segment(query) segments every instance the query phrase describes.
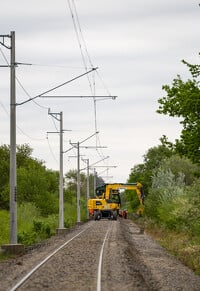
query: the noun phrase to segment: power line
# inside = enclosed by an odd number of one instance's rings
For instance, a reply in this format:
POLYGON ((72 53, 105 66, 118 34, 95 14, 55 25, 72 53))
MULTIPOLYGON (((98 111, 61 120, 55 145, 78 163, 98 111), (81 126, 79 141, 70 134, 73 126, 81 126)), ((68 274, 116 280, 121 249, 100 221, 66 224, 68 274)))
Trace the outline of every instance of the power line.
POLYGON ((1 47, 0 46, 0 50, 3 57, 7 65, 9 66, 9 63, 1 47))
POLYGON ((77 25, 78 25, 79 31, 82 41, 84 45, 84 50, 85 48, 86 55, 91 66, 92 68, 93 66, 89 53, 87 49, 86 43, 84 38, 83 35, 79 19, 76 7, 74 0, 72 0, 73 5, 76 17, 77 25))
POLYGON ((48 133, 46 138, 49 148, 50 152, 52 156, 58 165, 58 161, 54 154, 51 146, 49 140, 48 135, 48 133))
MULTIPOLYGON (((85 39, 84 39, 80 23, 77 11, 75 4, 76 3, 72 0, 73 7, 73 11, 70 4, 70 0, 68 0, 68 4, 71 15, 74 28, 77 39, 83 63, 85 67, 86 70, 87 66, 86 62, 82 48, 81 39, 85 49, 85 52, 89 63, 93 68, 93 66, 86 44, 85 39), (74 14, 73 12, 74 9, 74 14), (75 13, 75 18, 74 16, 75 13), (78 31, 79 28, 79 33, 78 31), (79 36, 80 34, 80 38, 79 36)), ((97 132, 98 131, 97 120, 96 98, 95 96, 96 94, 96 88, 95 77, 93 73, 93 81, 92 85, 88 77, 88 80, 89 84, 91 91, 91 92, 94 96, 93 100, 94 110, 94 124, 95 132, 97 132)), ((96 135, 96 146, 98 146, 98 140, 100 145, 99 135, 96 135)), ((104 155, 101 155, 101 159, 102 157, 104 155)), ((99 153, 98 150, 97 153, 99 153)))
MULTIPOLYGON (((68 0, 68 4, 71 15, 74 28, 81 55, 85 70, 87 69, 87 62, 86 62, 82 47, 82 44, 83 42, 83 44, 85 49, 86 55, 91 66, 93 67, 92 62, 87 49, 86 43, 83 36, 81 27, 77 11, 74 1, 72 0, 73 7, 75 12, 75 18, 70 2, 70 0, 68 0), (81 38, 80 40, 79 34, 80 34, 81 38), (80 42, 82 40, 82 43, 80 42), (79 33, 78 31, 79 28, 79 33)), ((94 75, 93 78, 93 83, 90 80, 88 75, 88 79, 89 85, 92 95, 94 95, 93 102, 94 100, 94 115, 95 131, 97 131, 97 120, 96 111, 95 86, 94 75), (93 85, 93 88, 92 86, 93 85)))

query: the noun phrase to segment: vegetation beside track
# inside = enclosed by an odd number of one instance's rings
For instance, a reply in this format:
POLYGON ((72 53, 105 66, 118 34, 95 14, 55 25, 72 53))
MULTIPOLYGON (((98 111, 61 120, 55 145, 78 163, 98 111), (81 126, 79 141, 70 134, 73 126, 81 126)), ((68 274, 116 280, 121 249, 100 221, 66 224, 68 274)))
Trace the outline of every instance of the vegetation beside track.
MULTIPOLYGON (((136 221, 145 227, 146 231, 164 247, 171 253, 192 269, 200 276, 200 189, 199 166, 193 163, 187 158, 178 156, 177 154, 172 154, 169 158, 162 155, 161 146, 149 150, 155 154, 152 157, 156 156, 159 162, 156 168, 152 167, 151 172, 151 183, 146 188, 146 196, 144 201, 145 207, 144 217, 136 221)), ((137 202, 133 196, 130 196, 130 193, 124 193, 123 202, 128 210, 130 219, 135 217, 129 214, 135 212, 137 202)), ((142 172, 132 171, 129 182, 136 179, 136 175, 146 175, 145 171, 142 172)), ((153 163, 152 159, 148 159, 148 163, 153 163)), ((144 163, 144 167, 150 171, 150 167, 147 167, 144 163)))
POLYGON ((174 230, 170 230, 155 223, 155 222, 146 219, 141 221, 137 221, 138 224, 143 226, 145 223, 145 232, 149 235, 154 239, 174 256, 191 269, 198 275, 200 275, 200 236, 194 237, 187 232, 178 232, 174 230))

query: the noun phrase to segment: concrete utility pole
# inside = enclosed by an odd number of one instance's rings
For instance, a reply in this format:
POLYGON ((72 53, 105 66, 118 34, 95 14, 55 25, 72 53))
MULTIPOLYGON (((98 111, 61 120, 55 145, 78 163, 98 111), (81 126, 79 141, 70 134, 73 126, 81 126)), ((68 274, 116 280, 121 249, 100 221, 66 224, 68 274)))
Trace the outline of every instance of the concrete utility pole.
POLYGON ((80 223, 81 219, 80 214, 80 146, 78 141, 77 144, 77 223, 80 223))
POLYGON ((97 173, 95 167, 94 169, 94 198, 96 195, 96 187, 97 173))
POLYGON ((15 72, 15 33, 13 30, 11 33, 11 43, 10 74, 10 81, 11 79, 10 86, 10 244, 17 244, 17 193, 16 170, 16 95, 15 72))
POLYGON ((72 146, 74 146, 63 153, 65 153, 69 151, 73 148, 76 147, 77 149, 77 223, 79 223, 81 222, 80 205, 80 144, 84 143, 86 141, 91 138, 99 132, 95 132, 95 133, 83 140, 83 141, 75 143, 71 143, 72 146))
MULTIPOLYGON (((86 162, 87 175, 87 179, 86 194, 86 210, 87 208, 87 202, 89 198, 90 195, 89 194, 90 189, 89 180, 89 159, 82 159, 82 161, 86 162)), ((87 216, 86 215, 88 221, 89 219, 89 214, 88 209, 86 212, 87 216)))
MULTIPOLYGON (((63 112, 57 113, 53 113, 49 110, 48 114, 50 115, 58 121, 60 122, 60 133, 59 131, 60 139, 60 154, 59 152, 60 161, 59 180, 59 227, 58 232, 60 233, 64 229, 64 203, 63 184, 63 112)), ((50 133, 58 133, 56 132, 47 132, 50 133)))
MULTIPOLYGON (((104 160, 109 158, 109 156, 107 156, 102 159, 90 165, 89 164, 89 159, 85 159, 86 162, 87 160, 87 167, 82 169, 80 170, 85 170, 86 168, 88 169, 87 173, 88 177, 89 180, 89 168, 93 168, 94 170, 94 183, 93 187, 94 191, 94 196, 95 198, 96 183, 97 174, 96 169, 95 167, 92 167, 102 161, 104 161, 104 160)), ((89 192, 89 184, 88 186, 87 189, 88 187, 87 194, 88 192, 87 199, 91 198, 90 197, 89 192)), ((89 148, 91 147, 87 147, 85 148, 89 148)), ((98 148, 97 146, 96 148, 98 148)), ((101 146, 100 148, 102 148, 101 146)))
MULTIPOLYGON (((89 198, 89 159, 86 159, 87 167, 87 202, 89 198)), ((89 220, 89 213, 87 209, 87 219, 89 220)), ((85 207, 87 208, 87 206, 85 207)))
POLYGON ((0 35, 0 38, 3 38, 3 41, 0 41, 0 44, 4 46, 5 48, 10 49, 10 65, 4 65, 0 66, 1 67, 10 67, 10 244, 2 246, 2 249, 9 253, 24 253, 24 246, 21 244, 17 244, 17 199, 16 164, 16 95, 15 72, 16 63, 15 58, 15 32, 11 30, 10 35, 0 35), (5 44, 5 38, 10 38, 10 46, 5 44))
POLYGON ((64 113, 60 112, 60 172, 59 189, 59 228, 62 229, 64 228, 64 205, 63 182, 63 114, 64 113))

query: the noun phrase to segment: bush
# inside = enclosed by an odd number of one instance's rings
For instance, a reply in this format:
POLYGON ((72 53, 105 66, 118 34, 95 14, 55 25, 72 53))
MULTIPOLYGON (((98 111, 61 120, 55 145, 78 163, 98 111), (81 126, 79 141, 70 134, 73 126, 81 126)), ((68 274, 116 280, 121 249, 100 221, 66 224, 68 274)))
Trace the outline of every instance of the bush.
POLYGON ((56 215, 51 215, 47 217, 42 217, 42 216, 35 218, 34 216, 31 225, 29 225, 29 230, 27 226, 25 230, 20 230, 18 234, 18 242, 27 245, 31 245, 42 241, 50 237, 55 234, 55 229, 57 228, 58 222, 58 216, 56 215))
POLYGON ((25 244, 26 245, 30 245, 41 241, 50 237, 50 236, 55 234, 55 229, 57 228, 58 224, 58 215, 53 214, 46 217, 41 216, 39 209, 32 203, 25 203, 18 206, 18 226, 19 224, 18 239, 19 243, 25 244))
POLYGON ((37 234, 34 232, 33 231, 29 232, 25 231, 20 231, 22 232, 18 232, 18 242, 27 246, 30 245, 34 244, 37 240, 36 237, 37 239, 37 234))
POLYGON ((53 222, 51 216, 47 217, 49 218, 41 218, 33 221, 33 230, 37 235, 39 240, 45 239, 50 237, 51 236, 55 234, 55 232, 57 217, 54 216, 53 222))
POLYGON ((0 245, 3 244, 7 244, 9 241, 9 229, 10 219, 10 215, 8 211, 4 210, 0 210, 0 245))

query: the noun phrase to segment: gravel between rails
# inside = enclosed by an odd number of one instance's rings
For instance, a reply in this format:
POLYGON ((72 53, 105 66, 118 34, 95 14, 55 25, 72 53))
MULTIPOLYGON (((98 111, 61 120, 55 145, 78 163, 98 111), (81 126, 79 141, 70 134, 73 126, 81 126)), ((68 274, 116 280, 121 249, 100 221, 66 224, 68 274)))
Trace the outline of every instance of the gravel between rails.
POLYGON ((31 282, 17 290, 75 290, 82 291, 96 290, 97 272, 100 250, 106 232, 109 226, 110 231, 104 247, 103 255, 102 276, 102 291, 112 290, 129 291, 176 291, 200 291, 200 277, 196 275, 175 258, 169 254, 145 233, 140 233, 140 229, 130 220, 120 219, 116 221, 103 220, 99 221, 91 221, 85 224, 76 227, 63 237, 54 237, 41 244, 39 248, 34 248, 24 255, 20 257, 0 262, 0 290, 5 291, 9 290, 29 271, 48 255, 65 242, 82 230, 89 227, 89 229, 79 236, 63 249, 57 257, 50 259, 45 267, 42 267, 31 282))

